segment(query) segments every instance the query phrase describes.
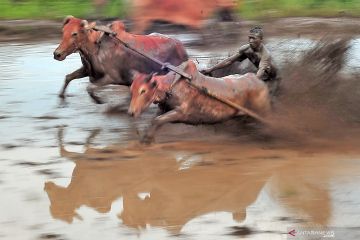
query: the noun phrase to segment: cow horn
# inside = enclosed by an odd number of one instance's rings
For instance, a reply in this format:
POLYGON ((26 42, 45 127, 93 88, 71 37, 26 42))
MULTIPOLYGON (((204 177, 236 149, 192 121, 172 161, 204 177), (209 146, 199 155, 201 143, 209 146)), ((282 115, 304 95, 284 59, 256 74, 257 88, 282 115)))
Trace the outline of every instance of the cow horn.
POLYGON ((183 76, 179 74, 177 73, 176 73, 174 78, 173 83, 177 82, 177 81, 183 76))
POLYGON ((153 88, 157 87, 157 81, 152 81, 150 87, 153 88))
POLYGON ((154 73, 155 75, 155 72, 154 72, 152 72, 147 76, 146 77, 144 80, 145 83, 148 83, 152 78, 154 73))
POLYGON ((87 25, 85 25, 87 30, 92 29, 96 26, 96 22, 92 22, 87 25))
POLYGON ((184 62, 180 65, 178 67, 183 70, 185 70, 187 67, 189 63, 189 61, 186 61, 184 62))
POLYGON ((75 18, 71 15, 69 15, 65 17, 63 21, 63 25, 65 25, 71 20, 69 19, 75 18))
POLYGON ((81 27, 83 27, 87 28, 88 24, 88 21, 86 20, 82 20, 80 24, 81 27))

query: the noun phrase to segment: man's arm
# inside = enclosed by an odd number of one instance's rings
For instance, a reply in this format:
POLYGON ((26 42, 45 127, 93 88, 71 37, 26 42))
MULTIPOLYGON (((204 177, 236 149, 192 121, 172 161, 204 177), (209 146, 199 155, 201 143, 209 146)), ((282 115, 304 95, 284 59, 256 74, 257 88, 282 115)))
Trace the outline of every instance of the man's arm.
POLYGON ((265 76, 265 71, 266 73, 267 67, 265 66, 259 66, 259 68, 256 75, 259 79, 264 80, 265 76))
POLYGON ((208 69, 201 71, 204 74, 208 74, 214 71, 228 66, 232 64, 236 61, 241 61, 247 57, 244 55, 245 51, 249 48, 249 45, 245 45, 241 47, 237 53, 224 60, 219 63, 208 69))
POLYGON ((265 50, 262 54, 261 61, 260 61, 258 70, 256 75, 259 79, 264 80, 265 80, 267 77, 266 73, 270 71, 272 65, 271 64, 271 59, 270 54, 266 51, 265 50))
POLYGON ((206 71, 210 73, 218 69, 220 69, 228 66, 235 62, 239 57, 240 55, 240 53, 237 53, 232 56, 224 60, 210 68, 206 70, 206 71))

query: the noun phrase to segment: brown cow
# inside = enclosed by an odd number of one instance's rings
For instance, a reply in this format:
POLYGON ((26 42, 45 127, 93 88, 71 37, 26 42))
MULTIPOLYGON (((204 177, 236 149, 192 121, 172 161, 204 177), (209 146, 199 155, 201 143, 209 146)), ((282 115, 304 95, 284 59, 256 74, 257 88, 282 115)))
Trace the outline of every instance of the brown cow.
MULTIPOLYGON (((167 111, 165 114, 159 116, 154 119, 143 140, 148 143, 153 137, 156 131, 162 124, 173 122, 181 122, 195 125, 204 123, 211 124, 221 122, 239 115, 237 110, 211 97, 195 88, 190 86, 186 81, 181 79, 171 88, 172 83, 180 76, 170 71, 167 75, 153 77, 140 74, 136 76, 131 87, 132 98, 128 112, 136 117, 140 115, 152 102, 161 103, 167 111)), ((255 74, 249 73, 242 75, 233 75, 220 78, 209 77, 202 74, 198 71, 195 64, 190 59, 179 67, 192 76, 192 83, 198 86, 217 94, 217 96, 227 99, 237 104, 248 108, 260 114, 265 115, 270 109, 270 102, 268 90, 264 82, 258 79, 255 74)))
POLYGON ((141 33, 145 31, 153 21, 160 20, 191 27, 195 29, 200 29, 202 26, 204 21, 217 11, 232 11, 237 5, 236 1, 232 0, 199 0, 195 1, 191 0, 133 0, 133 9, 132 16, 134 23, 134 32, 141 33))
MULTIPOLYGON (((83 63, 83 67, 66 76, 65 83, 59 97, 63 97, 67 86, 73 79, 89 76, 91 84, 87 88, 89 95, 98 103, 102 102, 99 97, 95 95, 95 90, 100 87, 110 84, 131 86, 132 78, 130 70, 133 69, 143 73, 149 73, 153 71, 163 71, 159 65, 130 50, 123 45, 114 37, 96 32, 89 27, 87 21, 70 16, 64 19, 63 34, 63 40, 54 52, 54 58, 60 61, 64 60, 67 56, 75 52, 80 52, 81 58, 83 63)), ((172 64, 177 65, 189 58, 184 47, 180 41, 159 34, 153 35, 135 35, 125 32, 123 25, 120 21, 113 23, 113 27, 121 40, 133 47, 141 50, 151 56, 163 62, 168 62, 172 64)))

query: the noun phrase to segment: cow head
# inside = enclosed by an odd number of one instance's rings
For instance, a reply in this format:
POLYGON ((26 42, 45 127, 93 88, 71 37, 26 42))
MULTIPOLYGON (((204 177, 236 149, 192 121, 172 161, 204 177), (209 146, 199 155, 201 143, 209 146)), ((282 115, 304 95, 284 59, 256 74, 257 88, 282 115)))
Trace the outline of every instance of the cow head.
MULTIPOLYGON (((160 102, 164 100, 166 95, 166 92, 170 90, 172 83, 180 79, 181 75, 177 74, 172 71, 165 75, 159 75, 153 74, 147 75, 139 73, 135 73, 133 80, 130 90, 131 94, 131 101, 128 113, 133 116, 138 117, 151 103, 156 102, 160 102)), ((190 60, 188 60, 177 67, 195 77, 195 71, 197 71, 195 63, 190 60)))
POLYGON ((91 27, 86 20, 79 19, 72 16, 67 16, 63 22, 63 28, 62 32, 63 32, 62 40, 60 44, 54 52, 54 59, 61 61, 65 59, 69 55, 79 50, 81 46, 88 38, 87 32, 91 27))
POLYGON ((137 117, 155 100, 155 96, 157 85, 157 81, 152 77, 156 75, 157 74, 152 74, 148 75, 139 73, 135 73, 134 75, 134 79, 130 88, 131 96, 131 102, 128 111, 129 114, 135 117, 137 117))

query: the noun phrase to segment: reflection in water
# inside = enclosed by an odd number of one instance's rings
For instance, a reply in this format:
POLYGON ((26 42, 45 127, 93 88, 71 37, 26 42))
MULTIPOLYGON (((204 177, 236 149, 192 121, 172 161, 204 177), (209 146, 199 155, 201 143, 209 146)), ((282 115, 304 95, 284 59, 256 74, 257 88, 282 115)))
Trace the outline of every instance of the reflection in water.
POLYGON ((187 222, 199 216, 214 212, 229 212, 233 214, 233 219, 238 222, 246 220, 246 210, 249 205, 253 204, 266 183, 270 184, 271 196, 299 216, 304 216, 304 220, 326 225, 331 214, 329 193, 327 184, 332 166, 330 158, 318 161, 326 161, 328 166, 324 169, 322 165, 315 164, 310 161, 301 161, 296 152, 292 151, 278 151, 274 149, 261 149, 256 146, 247 145, 240 148, 236 143, 217 144, 209 142, 179 142, 146 147, 136 144, 125 146, 111 146, 99 149, 90 146, 92 140, 99 131, 94 130, 87 139, 84 153, 69 152, 65 148, 63 142, 63 129, 59 129, 58 137, 61 156, 73 161, 75 165, 70 184, 66 187, 59 186, 50 181, 45 183, 45 189, 50 200, 50 211, 53 217, 70 223, 76 218, 82 219, 75 210, 84 205, 90 207, 101 213, 109 212, 113 202, 121 197, 123 198, 123 211, 117 215, 125 226, 136 228, 144 228, 148 225, 155 227, 163 227, 177 234, 187 222), (198 156, 198 161, 189 168, 183 169, 176 159, 180 152, 183 156, 181 161, 186 161, 187 156, 198 156))

